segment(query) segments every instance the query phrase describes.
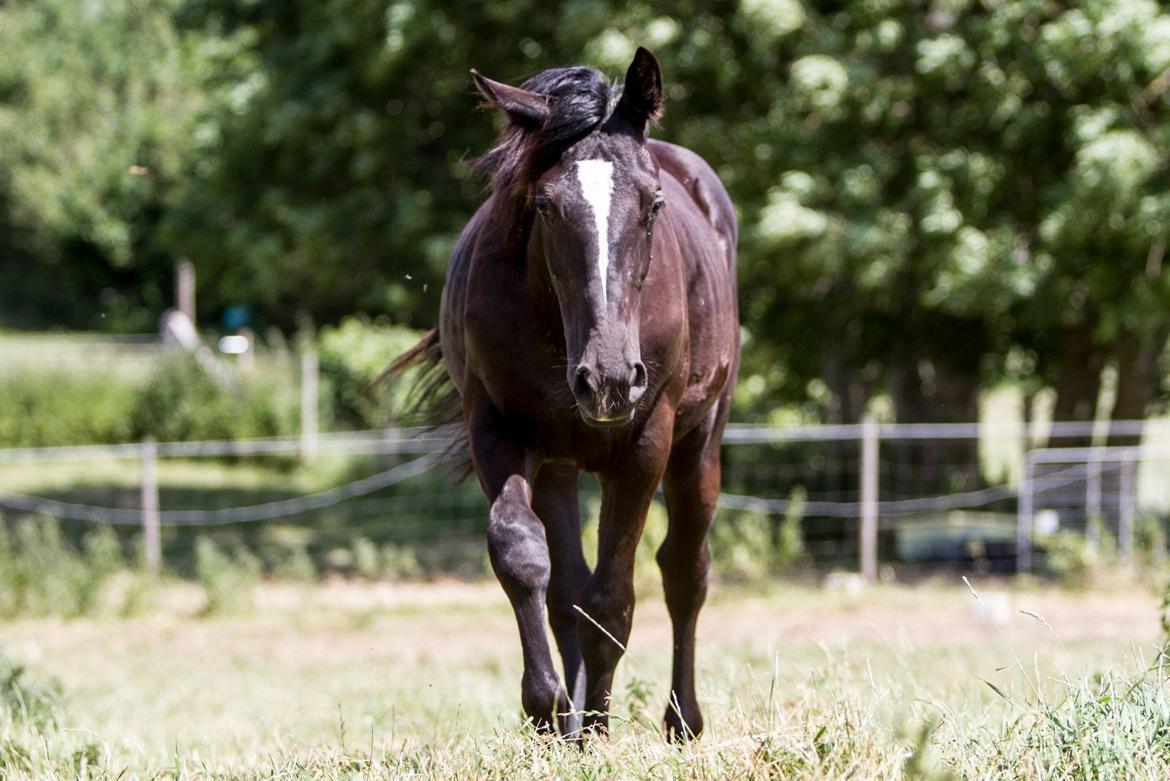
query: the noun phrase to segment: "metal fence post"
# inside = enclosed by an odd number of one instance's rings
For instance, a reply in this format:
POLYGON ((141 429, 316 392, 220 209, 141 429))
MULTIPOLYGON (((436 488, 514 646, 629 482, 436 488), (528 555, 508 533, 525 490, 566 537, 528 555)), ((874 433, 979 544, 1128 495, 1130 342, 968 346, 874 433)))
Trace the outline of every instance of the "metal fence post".
POLYGON ((876 582, 878 573, 878 481, 879 429, 871 414, 867 413, 862 424, 861 473, 861 508, 860 553, 862 575, 867 582, 876 582))
POLYGON ((157 472, 157 448, 154 439, 148 438, 141 443, 141 500, 143 531, 144 563, 147 570, 152 573, 159 573, 162 561, 160 532, 159 495, 157 472))
POLYGON ((1030 573, 1032 566, 1033 495, 1033 453, 1029 450, 1024 453, 1023 468, 1019 491, 1017 509, 1017 574, 1030 573))
POLYGON ((318 359, 316 352, 306 344, 301 352, 301 455, 304 460, 311 460, 316 456, 318 449, 318 359))
POLYGON ((1133 448, 1126 451, 1121 463, 1120 486, 1120 505, 1118 537, 1120 557, 1123 562, 1129 562, 1132 558, 1134 543, 1134 524, 1136 512, 1136 481, 1137 449, 1133 448))
POLYGON ((1090 547, 1095 549, 1099 547, 1101 534, 1105 521, 1103 510, 1102 483, 1103 464, 1095 446, 1087 465, 1086 492, 1086 539, 1090 547))

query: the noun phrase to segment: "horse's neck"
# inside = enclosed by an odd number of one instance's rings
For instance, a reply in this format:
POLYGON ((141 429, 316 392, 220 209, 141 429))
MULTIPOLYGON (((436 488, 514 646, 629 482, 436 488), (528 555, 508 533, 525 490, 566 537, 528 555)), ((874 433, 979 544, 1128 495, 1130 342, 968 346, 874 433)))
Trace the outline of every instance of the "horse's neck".
POLYGON ((559 310, 542 247, 532 241, 533 215, 526 215, 520 205, 504 204, 496 202, 490 212, 490 217, 485 221, 477 242, 477 249, 483 262, 523 282, 523 288, 538 310, 546 310, 559 318, 559 310))

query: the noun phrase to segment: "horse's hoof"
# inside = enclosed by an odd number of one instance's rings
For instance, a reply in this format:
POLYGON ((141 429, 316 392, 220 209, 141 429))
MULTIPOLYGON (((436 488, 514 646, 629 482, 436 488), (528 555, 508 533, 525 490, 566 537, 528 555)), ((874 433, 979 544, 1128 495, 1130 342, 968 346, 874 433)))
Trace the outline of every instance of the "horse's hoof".
POLYGON ((668 739, 676 743, 688 742, 700 736, 703 731, 703 719, 697 707, 692 709, 680 709, 673 702, 667 706, 664 716, 665 731, 668 739))

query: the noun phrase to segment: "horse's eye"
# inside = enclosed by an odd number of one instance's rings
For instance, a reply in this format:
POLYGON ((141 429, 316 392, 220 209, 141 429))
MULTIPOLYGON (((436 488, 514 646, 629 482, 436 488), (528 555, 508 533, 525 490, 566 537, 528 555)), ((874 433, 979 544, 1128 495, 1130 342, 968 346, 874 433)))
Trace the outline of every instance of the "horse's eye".
POLYGON ((655 198, 652 204, 650 212, 650 218, 651 220, 655 219, 666 202, 663 196, 660 192, 655 194, 655 198))
POLYGON ((536 209, 541 216, 547 218, 550 212, 550 202, 548 197, 543 193, 537 193, 534 197, 533 201, 536 209))

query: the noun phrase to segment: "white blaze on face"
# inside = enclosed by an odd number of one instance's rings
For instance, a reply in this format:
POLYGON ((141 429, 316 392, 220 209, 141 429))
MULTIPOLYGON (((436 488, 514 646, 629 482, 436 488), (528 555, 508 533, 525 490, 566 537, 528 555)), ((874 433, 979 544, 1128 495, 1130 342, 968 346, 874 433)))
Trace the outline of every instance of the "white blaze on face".
POLYGON ((613 163, 606 160, 585 160, 577 162, 576 171, 582 194, 592 211, 597 239, 597 264, 601 285, 603 302, 607 302, 607 291, 609 260, 608 225, 613 187, 613 163))

